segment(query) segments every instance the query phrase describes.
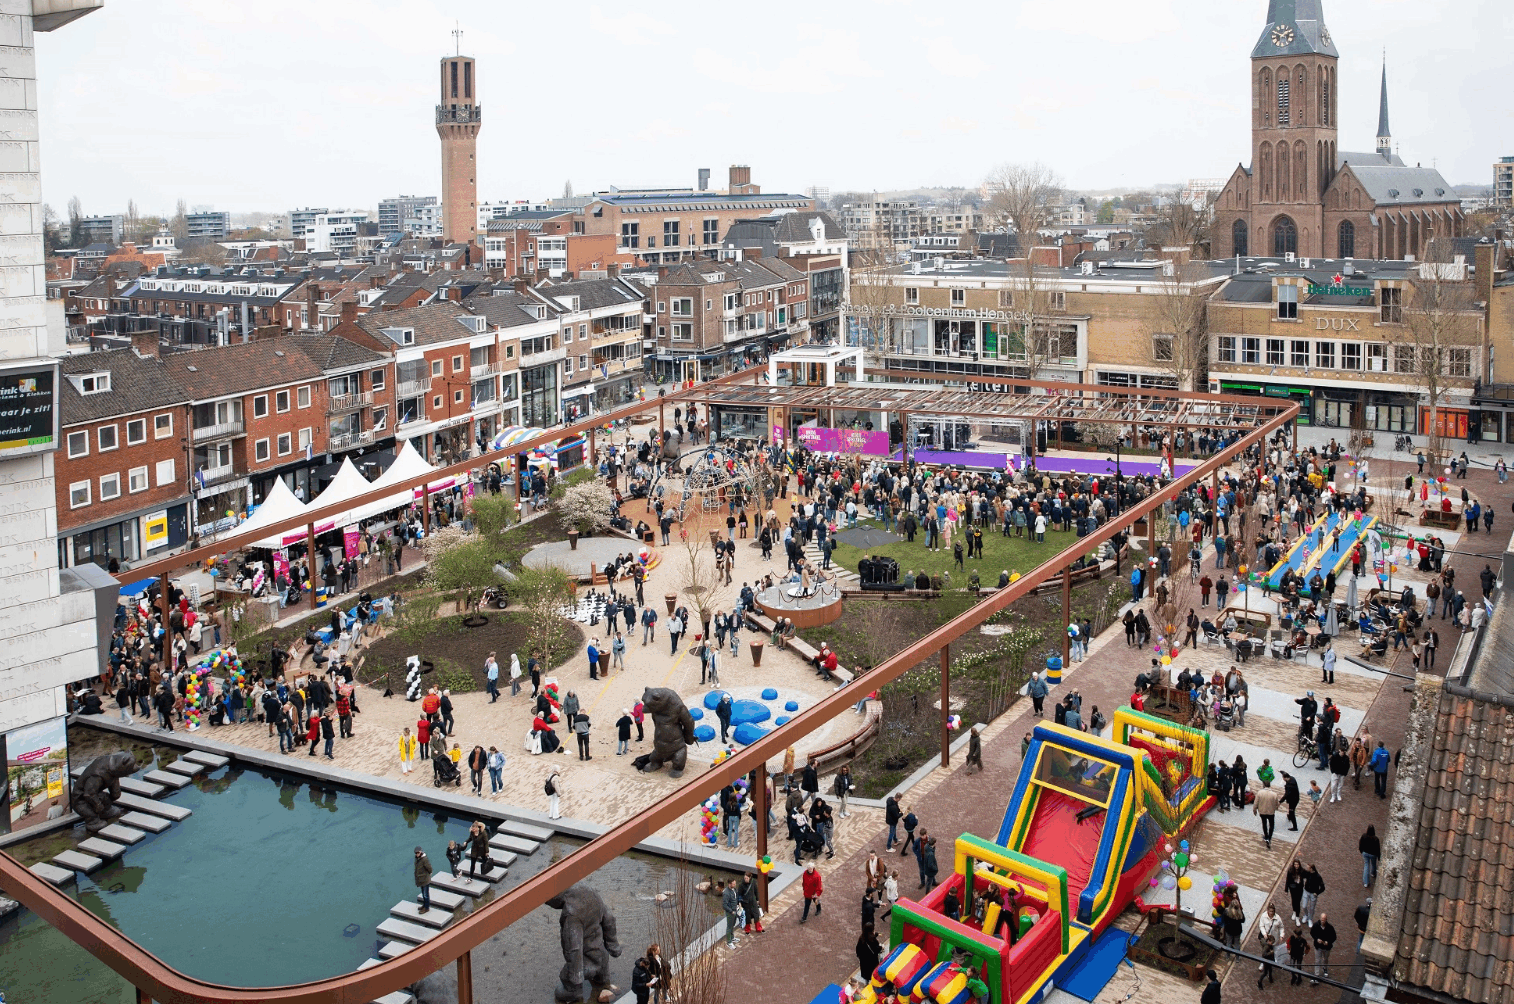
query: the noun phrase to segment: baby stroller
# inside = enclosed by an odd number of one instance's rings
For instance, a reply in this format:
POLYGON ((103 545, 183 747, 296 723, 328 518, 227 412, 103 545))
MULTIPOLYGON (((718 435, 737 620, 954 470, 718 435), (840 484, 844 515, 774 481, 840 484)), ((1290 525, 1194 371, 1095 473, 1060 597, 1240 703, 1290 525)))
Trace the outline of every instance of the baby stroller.
POLYGON ((795 865, 800 864, 802 856, 818 857, 825 848, 824 839, 811 823, 806 822, 802 825, 795 824, 794 828, 795 850, 795 865))
POLYGON ((1227 699, 1219 702, 1215 716, 1214 725, 1217 730, 1228 732, 1235 726, 1235 716, 1233 702, 1227 699))
POLYGON ((461 772, 445 753, 433 754, 431 759, 433 766, 433 786, 438 787, 448 783, 459 787, 461 783, 461 772))

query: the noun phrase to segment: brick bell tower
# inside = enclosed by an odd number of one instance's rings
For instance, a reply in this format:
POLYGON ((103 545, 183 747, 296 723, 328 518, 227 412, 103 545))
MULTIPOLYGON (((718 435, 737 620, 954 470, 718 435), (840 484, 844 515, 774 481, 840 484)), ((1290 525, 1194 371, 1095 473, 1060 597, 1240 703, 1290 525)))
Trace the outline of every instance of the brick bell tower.
POLYGON ((440 64, 440 102, 436 107, 436 128, 441 141, 441 166, 444 240, 448 243, 474 243, 477 238, 477 184, 476 139, 481 123, 481 108, 477 101, 477 79, 474 58, 457 55, 443 58, 440 64))

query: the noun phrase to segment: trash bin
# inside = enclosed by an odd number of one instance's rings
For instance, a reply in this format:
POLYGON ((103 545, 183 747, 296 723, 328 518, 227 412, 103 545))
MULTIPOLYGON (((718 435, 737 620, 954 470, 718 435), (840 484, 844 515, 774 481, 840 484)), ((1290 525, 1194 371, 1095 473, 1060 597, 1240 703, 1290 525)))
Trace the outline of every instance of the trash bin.
POLYGON ((1063 661, 1060 655, 1047 655, 1045 663, 1047 675, 1046 682, 1049 688, 1060 684, 1062 677, 1063 661))

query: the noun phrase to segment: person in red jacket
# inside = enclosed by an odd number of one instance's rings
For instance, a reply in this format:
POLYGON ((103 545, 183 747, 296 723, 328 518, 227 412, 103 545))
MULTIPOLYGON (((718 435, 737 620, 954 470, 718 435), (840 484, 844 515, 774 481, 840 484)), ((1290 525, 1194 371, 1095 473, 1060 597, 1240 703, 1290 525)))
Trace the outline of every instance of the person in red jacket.
POLYGON ((321 727, 322 715, 319 713, 313 713, 310 717, 309 724, 306 737, 310 747, 310 756, 316 756, 318 741, 321 736, 321 727))
POLYGON ((820 898, 823 892, 823 882, 814 862, 811 860, 802 876, 802 890, 804 898, 804 905, 800 923, 806 923, 812 902, 818 918, 821 912, 820 898))
POLYGON ((423 751, 429 746, 431 724, 427 718, 423 717, 418 720, 416 729, 418 742, 423 751))

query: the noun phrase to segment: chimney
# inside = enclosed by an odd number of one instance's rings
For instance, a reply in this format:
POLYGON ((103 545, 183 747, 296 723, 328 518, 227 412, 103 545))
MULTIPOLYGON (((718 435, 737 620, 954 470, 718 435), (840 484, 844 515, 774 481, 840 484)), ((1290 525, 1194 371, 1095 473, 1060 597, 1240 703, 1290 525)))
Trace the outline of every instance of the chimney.
POLYGON ((709 182, 711 171, 707 168, 700 168, 698 171, 698 191, 707 191, 709 186, 709 182))
POLYGON ((355 322, 358 315, 357 309, 359 304, 354 300, 346 300, 340 306, 340 324, 347 324, 355 322))
POLYGON ((1477 298, 1486 303, 1492 302, 1493 287, 1496 276, 1497 245, 1481 242, 1474 246, 1474 263, 1477 298))
POLYGON ((141 358, 155 358, 159 356, 159 335, 157 331, 137 331, 132 334, 132 349, 141 358))
POLYGON ((729 169, 729 179, 728 194, 734 195, 745 194, 759 194, 760 190, 755 186, 751 184, 750 178, 751 174, 749 165, 732 165, 729 169))
POLYGON ((512 285, 517 293, 526 294, 529 290, 531 285, 531 281, 529 277, 523 275, 515 277, 512 281, 512 285))
POLYGON ((665 266, 659 266, 657 271, 659 280, 667 278, 669 269, 665 266))

